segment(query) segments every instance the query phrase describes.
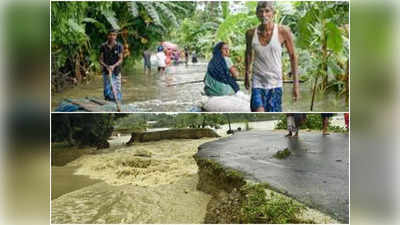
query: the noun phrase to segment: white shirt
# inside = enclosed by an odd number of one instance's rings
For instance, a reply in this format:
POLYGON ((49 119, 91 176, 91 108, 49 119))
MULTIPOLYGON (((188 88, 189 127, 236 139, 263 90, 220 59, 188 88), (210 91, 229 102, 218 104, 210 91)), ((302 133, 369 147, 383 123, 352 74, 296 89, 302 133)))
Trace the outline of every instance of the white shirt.
POLYGON ((252 83, 252 87, 255 88, 271 89, 273 88, 282 87, 282 64, 281 60, 282 54, 282 49, 281 45, 279 41, 279 37, 278 24, 274 24, 273 33, 270 42, 265 46, 261 45, 257 32, 257 28, 256 27, 252 42, 252 47, 255 53, 254 56, 253 70, 252 83))
POLYGON ((164 52, 162 50, 160 53, 159 51, 156 55, 158 64, 158 67, 166 67, 166 56, 164 52))

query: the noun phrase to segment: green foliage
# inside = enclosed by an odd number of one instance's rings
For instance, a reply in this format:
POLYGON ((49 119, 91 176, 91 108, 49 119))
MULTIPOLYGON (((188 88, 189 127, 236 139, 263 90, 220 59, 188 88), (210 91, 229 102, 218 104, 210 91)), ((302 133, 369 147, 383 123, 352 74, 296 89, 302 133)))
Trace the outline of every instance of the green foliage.
MULTIPOLYGON (((310 78, 320 82, 315 84, 316 90, 327 91, 329 86, 335 86, 335 88, 330 88, 338 94, 343 94, 345 90, 345 85, 339 76, 343 76, 345 69, 343 65, 345 65, 344 61, 348 61, 348 46, 346 43, 348 38, 344 28, 348 23, 348 3, 344 2, 297 2, 293 4, 298 12, 299 19, 297 26, 298 37, 296 40, 297 46, 311 53, 313 60, 309 61, 312 66, 308 71, 310 78), (330 78, 332 82, 328 84, 330 78)), ((300 59, 300 65, 302 60, 300 59)))
POLYGON ((118 41, 129 47, 130 54, 129 59, 123 62, 134 64, 136 60, 141 59, 143 50, 158 43, 168 36, 171 31, 179 25, 178 21, 180 21, 188 16, 194 9, 195 3, 191 2, 183 3, 185 2, 51 2, 51 28, 52 76, 52 82, 57 83, 57 80, 66 79, 65 73, 72 77, 79 77, 79 73, 83 75, 99 72, 100 66, 98 62, 100 45, 106 41, 106 36, 108 29, 112 28, 121 30, 125 29, 127 32, 119 37, 118 41))
MULTIPOLYGON (((319 114, 307 114, 307 118, 305 123, 299 128, 301 129, 305 129, 318 130, 322 129, 322 122, 321 115, 319 114)), ((279 120, 279 121, 276 125, 275 129, 287 129, 287 117, 285 114, 281 114, 279 120)), ((335 126, 329 125, 328 130, 332 131, 333 132, 346 132, 346 129, 338 126, 335 126)))
POLYGON ((106 142, 111 135, 113 130, 113 122, 114 116, 111 114, 56 114, 52 116, 52 142, 58 142, 67 141, 70 145, 83 146, 97 146, 101 145, 106 142))
POLYGON ((119 119, 115 121, 114 129, 117 130, 124 131, 128 133, 130 133, 136 131, 145 131, 148 127, 147 120, 148 122, 147 115, 145 114, 130 114, 130 115, 119 119))
POLYGON ((291 153, 288 148, 284 148, 286 149, 278 151, 273 155, 274 158, 281 159, 285 159, 291 155, 291 153))
POLYGON ((250 185, 252 184, 248 184, 241 188, 241 192, 247 197, 243 203, 241 212, 242 214, 242 223, 260 223, 277 224, 298 223, 302 222, 296 216, 304 210, 304 206, 290 199, 284 197, 280 195, 274 194, 271 192, 270 196, 267 196, 264 187, 264 185, 260 184, 250 185))

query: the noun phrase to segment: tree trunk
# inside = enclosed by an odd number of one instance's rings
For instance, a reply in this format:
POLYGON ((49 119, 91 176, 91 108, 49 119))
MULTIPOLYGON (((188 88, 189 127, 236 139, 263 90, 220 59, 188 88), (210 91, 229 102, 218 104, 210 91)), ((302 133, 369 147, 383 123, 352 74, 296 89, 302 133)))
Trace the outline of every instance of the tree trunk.
POLYGON ((82 78, 82 77, 80 69, 80 58, 79 53, 78 53, 75 58, 75 76, 79 84, 81 82, 82 78))

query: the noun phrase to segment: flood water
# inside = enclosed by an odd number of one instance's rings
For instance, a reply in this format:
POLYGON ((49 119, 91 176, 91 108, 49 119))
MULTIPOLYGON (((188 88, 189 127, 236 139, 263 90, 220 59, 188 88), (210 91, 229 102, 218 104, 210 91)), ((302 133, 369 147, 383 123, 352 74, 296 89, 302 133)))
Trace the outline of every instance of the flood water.
POLYGON ((129 136, 113 137, 111 150, 100 151, 96 154, 90 154, 84 155, 62 167, 52 166, 52 190, 51 219, 52 223, 60 223, 67 224, 78 223, 82 224, 91 223, 122 223, 129 224, 150 223, 199 224, 204 222, 207 205, 212 196, 197 190, 198 176, 198 168, 193 156, 197 151, 198 146, 216 138, 205 138, 194 140, 165 140, 157 142, 136 143, 132 146, 127 146, 120 144, 127 140, 129 136))
MULTIPOLYGON (((201 63, 187 65, 182 64, 170 66, 164 75, 160 76, 154 67, 151 74, 145 74, 141 63, 139 63, 133 68, 122 73, 122 80, 123 110, 128 111, 151 112, 179 112, 200 111, 201 99, 204 85, 201 81, 204 77, 207 67, 207 62, 199 62, 201 63), (185 82, 200 81, 196 83, 187 83, 185 82)), ((103 99, 103 82, 102 77, 99 73, 89 84, 77 87, 58 93, 52 94, 52 107, 53 111, 65 98, 76 99, 81 99, 87 97, 93 97, 99 99, 103 99)), ((300 89, 301 99, 294 103, 292 99, 292 84, 284 84, 283 99, 283 111, 310 111, 311 99, 312 95, 310 83, 300 83, 300 89)), ((321 95, 316 97, 313 111, 320 112, 346 112, 348 107, 343 96, 338 99, 333 93, 326 96, 321 95)), ((244 82, 239 82, 242 91, 247 94, 251 94, 244 87, 244 82)), ((104 111, 114 110, 112 105, 110 109, 105 106, 104 111)))
POLYGON ((52 172, 51 176, 52 178, 51 183, 52 187, 51 198, 52 200, 57 198, 64 194, 68 193, 96 183, 101 182, 101 180, 96 179, 92 179, 87 176, 79 175, 73 175, 77 167, 66 166, 60 167, 52 166, 52 172))

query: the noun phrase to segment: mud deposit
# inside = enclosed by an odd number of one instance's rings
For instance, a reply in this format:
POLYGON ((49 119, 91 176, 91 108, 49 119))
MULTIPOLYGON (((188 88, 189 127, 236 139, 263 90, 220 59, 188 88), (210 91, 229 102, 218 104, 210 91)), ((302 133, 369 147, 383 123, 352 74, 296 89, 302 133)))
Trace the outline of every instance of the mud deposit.
POLYGON ((129 147, 124 147, 109 153, 85 155, 67 164, 68 167, 78 167, 75 171, 75 175, 84 175, 103 181, 98 183, 85 187, 63 195, 52 201, 52 223, 203 223, 206 213, 207 205, 211 196, 195 189, 199 179, 197 174, 198 169, 193 156, 197 151, 198 145, 216 139, 205 138, 197 140, 166 140, 157 142, 137 143, 129 147))

